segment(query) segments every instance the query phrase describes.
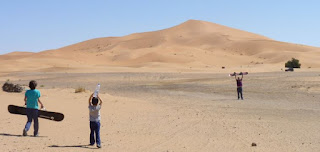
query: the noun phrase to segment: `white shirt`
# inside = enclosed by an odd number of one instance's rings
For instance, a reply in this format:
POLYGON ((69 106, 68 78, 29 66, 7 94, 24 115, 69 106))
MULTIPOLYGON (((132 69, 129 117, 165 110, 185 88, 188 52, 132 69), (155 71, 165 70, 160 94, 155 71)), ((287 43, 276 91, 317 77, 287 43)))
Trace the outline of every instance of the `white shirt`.
POLYGON ((100 111, 101 107, 100 105, 94 106, 91 105, 87 108, 89 108, 89 113, 90 121, 92 121, 96 122, 100 121, 100 111))

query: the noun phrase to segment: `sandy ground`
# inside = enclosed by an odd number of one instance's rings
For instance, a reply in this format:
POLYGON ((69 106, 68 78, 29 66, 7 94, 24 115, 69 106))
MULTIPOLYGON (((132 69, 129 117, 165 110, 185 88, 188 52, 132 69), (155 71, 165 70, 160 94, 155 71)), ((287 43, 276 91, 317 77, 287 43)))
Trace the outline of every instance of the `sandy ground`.
MULTIPOLYGON (((33 79, 38 81, 38 88, 42 94, 41 98, 47 110, 64 113, 65 119, 61 122, 40 119, 40 137, 22 137, 22 131, 27 120, 26 116, 8 114, 7 108, 8 104, 23 105, 24 93, 8 93, 0 91, 1 104, 0 113, 0 151, 93 151, 97 147, 89 145, 89 123, 88 98, 98 82, 102 86, 100 95, 104 102, 101 112, 101 129, 102 151, 141 152, 219 151, 223 152, 274 151, 320 151, 320 105, 320 48, 275 41, 263 36, 204 21, 191 20, 167 29, 157 31, 131 34, 123 37, 110 37, 93 39, 53 50, 42 51, 38 53, 22 52, 15 52, 0 56, 0 83, 2 84, 7 80, 20 84, 26 84, 33 79), (234 71, 246 71, 251 73, 243 79, 245 100, 236 100, 236 81, 227 74, 234 71), (282 72, 285 63, 293 57, 300 60, 302 69, 288 73, 282 72), (77 87, 83 87, 88 91, 81 93, 74 93, 77 87), (251 147, 254 142, 257 146, 251 147)), ((33 133, 33 127, 28 133, 33 133)))
MULTIPOLYGON (((200 151, 267 151, 320 151, 320 120, 320 71, 302 71, 300 72, 287 73, 281 72, 251 73, 243 79, 245 100, 237 100, 236 93, 236 82, 225 73, 204 73, 198 72, 188 73, 180 72, 160 73, 152 72, 148 73, 136 72, 82 73, 62 73, 46 72, 14 73, 1 76, 2 83, 8 79, 14 83, 25 84, 32 79, 38 80, 38 88, 42 94, 41 98, 47 110, 61 112, 65 115, 65 119, 61 122, 40 119, 40 137, 21 137, 26 120, 26 116, 8 114, 7 108, 8 104, 22 105, 24 94, 0 92, 1 101, 0 118, 0 151, 93 151, 96 146, 87 146, 89 142, 88 97, 98 81, 102 86, 100 96, 104 101, 101 113, 101 131, 102 149, 96 149, 102 151, 155 151, 159 152, 200 151), (83 87, 89 90, 83 93, 74 93, 76 87, 83 87), (252 147, 251 143, 256 143, 257 147, 252 147)), ((29 135, 33 132, 32 126, 29 135)))

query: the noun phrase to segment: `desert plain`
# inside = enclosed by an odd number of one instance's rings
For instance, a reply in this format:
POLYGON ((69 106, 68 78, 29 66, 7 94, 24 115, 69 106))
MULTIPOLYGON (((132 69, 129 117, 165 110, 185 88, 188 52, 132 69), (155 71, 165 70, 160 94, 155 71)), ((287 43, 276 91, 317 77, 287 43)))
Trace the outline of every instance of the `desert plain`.
MULTIPOLYGON (((41 94, 41 99, 47 110, 64 113, 65 119, 61 122, 39 119, 39 137, 22 136, 22 131, 27 120, 26 116, 10 114, 7 109, 8 104, 23 106, 24 93, 11 93, 0 91, 1 106, 0 113, 0 151, 90 151, 149 152, 154 151, 158 152, 203 151, 239 152, 258 151, 264 152, 275 151, 320 151, 320 48, 275 41, 262 36, 203 21, 190 20, 180 25, 160 31, 133 34, 123 37, 94 39, 58 49, 36 53, 24 52, 16 52, 0 56, 0 79, 1 85, 6 81, 27 86, 29 80, 36 80, 41 94), (102 148, 98 149, 94 146, 89 146, 89 122, 88 99, 98 82, 101 86, 100 95, 103 101, 101 112, 101 134, 102 148), (228 77, 230 72, 249 72, 243 79, 243 90, 244 100, 237 100, 236 83, 234 77, 228 77), (300 59, 302 67, 292 72, 285 72, 284 63, 293 57, 300 59), (85 88, 85 92, 75 93, 76 88, 85 88)), ((30 128, 29 135, 33 133, 33 127, 30 128)))

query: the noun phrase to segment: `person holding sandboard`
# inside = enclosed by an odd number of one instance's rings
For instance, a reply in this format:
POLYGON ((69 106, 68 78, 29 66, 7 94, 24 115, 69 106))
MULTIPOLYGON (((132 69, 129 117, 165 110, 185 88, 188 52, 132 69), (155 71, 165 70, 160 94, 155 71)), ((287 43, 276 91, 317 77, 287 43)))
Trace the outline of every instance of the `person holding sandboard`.
POLYGON ((33 119, 34 123, 34 134, 33 134, 36 138, 38 135, 39 126, 38 117, 38 101, 40 104, 42 109, 44 107, 41 101, 40 100, 40 95, 41 97, 40 91, 36 89, 37 85, 37 83, 35 80, 31 80, 29 83, 30 90, 28 90, 26 91, 24 100, 25 102, 26 108, 27 122, 24 129, 23 130, 23 136, 27 136, 27 133, 30 128, 33 119))
POLYGON ((239 101, 241 95, 241 100, 243 100, 242 86, 242 82, 243 76, 244 75, 241 71, 239 75, 241 75, 242 76, 240 80, 240 77, 237 78, 237 74, 235 73, 234 72, 235 79, 237 83, 237 90, 238 99, 239 101))

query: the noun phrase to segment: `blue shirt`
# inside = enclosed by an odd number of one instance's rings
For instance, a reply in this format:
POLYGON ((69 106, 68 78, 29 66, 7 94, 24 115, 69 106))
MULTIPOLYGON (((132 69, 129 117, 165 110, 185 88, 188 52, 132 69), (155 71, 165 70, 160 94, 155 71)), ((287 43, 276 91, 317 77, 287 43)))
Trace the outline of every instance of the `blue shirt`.
POLYGON ((25 94, 25 95, 27 98, 27 108, 38 109, 38 99, 41 95, 39 90, 35 89, 33 90, 27 90, 25 94))

